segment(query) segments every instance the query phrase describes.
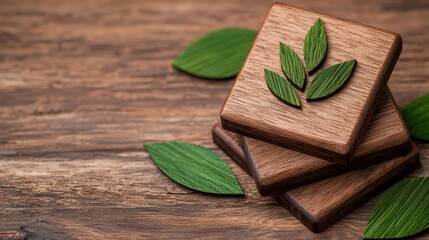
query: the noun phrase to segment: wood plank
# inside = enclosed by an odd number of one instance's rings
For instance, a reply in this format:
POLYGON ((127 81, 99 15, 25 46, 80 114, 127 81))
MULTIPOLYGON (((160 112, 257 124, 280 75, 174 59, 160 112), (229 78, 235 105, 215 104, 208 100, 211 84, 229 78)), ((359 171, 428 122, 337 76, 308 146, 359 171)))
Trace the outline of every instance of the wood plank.
MULTIPOLYGON (((387 82, 394 67, 401 51, 402 41, 399 35, 330 16, 308 11, 282 4, 274 4, 268 14, 261 28, 247 59, 228 96, 221 111, 222 126, 226 129, 244 135, 282 146, 334 162, 342 164, 348 164, 352 158, 358 143, 364 133, 381 91, 387 82), (279 60, 279 42, 285 43, 290 47, 303 59, 303 43, 307 32, 320 16, 324 24, 328 39, 328 52, 322 69, 347 60, 356 59, 357 63, 354 73, 348 83, 339 93, 323 101, 311 102, 305 102, 305 93, 298 91, 302 105, 301 109, 292 108, 277 99, 269 90, 264 79, 264 68, 282 74, 279 60)), ((310 83, 316 74, 309 77, 310 83)))
MULTIPOLYGON (((380 189, 394 179, 415 168, 419 165, 419 149, 414 143, 412 148, 407 155, 399 157, 377 164, 364 168, 356 170, 323 180, 295 188, 273 196, 273 198, 295 216, 308 228, 314 232, 320 232, 339 220, 379 192, 380 189)), ((249 173, 248 161, 244 158, 240 159, 244 153, 238 149, 240 145, 233 133, 225 130, 218 123, 212 129, 214 142, 228 154, 238 164, 249 173)))
POLYGON ((361 142, 358 146, 356 153, 351 165, 345 166, 326 161, 322 159, 286 148, 247 137, 241 137, 243 149, 247 159, 249 167, 255 180, 256 185, 261 195, 266 196, 282 192, 287 189, 296 187, 345 172, 360 168, 389 159, 407 154, 411 144, 408 131, 400 113, 387 87, 383 92, 380 100, 365 132, 361 142))

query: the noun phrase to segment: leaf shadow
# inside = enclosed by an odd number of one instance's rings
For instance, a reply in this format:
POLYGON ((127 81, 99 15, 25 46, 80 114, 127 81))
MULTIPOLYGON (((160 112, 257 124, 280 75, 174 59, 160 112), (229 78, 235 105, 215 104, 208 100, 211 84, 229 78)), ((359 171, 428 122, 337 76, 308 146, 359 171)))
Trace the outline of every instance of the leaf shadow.
POLYGON ((308 76, 306 72, 305 75, 303 86, 301 88, 295 84, 295 83, 288 78, 286 74, 284 74, 285 78, 295 89, 300 91, 301 92, 305 92, 306 88, 308 84, 308 76))
POLYGON ((224 77, 218 78, 213 78, 197 75, 194 74, 186 71, 177 67, 173 65, 171 66, 180 73, 183 73, 196 79, 205 81, 209 82, 218 81, 227 81, 235 79, 237 76, 237 74, 233 76, 224 77))
POLYGON ((420 143, 429 143, 429 139, 423 139, 412 136, 411 137, 412 139, 420 143))

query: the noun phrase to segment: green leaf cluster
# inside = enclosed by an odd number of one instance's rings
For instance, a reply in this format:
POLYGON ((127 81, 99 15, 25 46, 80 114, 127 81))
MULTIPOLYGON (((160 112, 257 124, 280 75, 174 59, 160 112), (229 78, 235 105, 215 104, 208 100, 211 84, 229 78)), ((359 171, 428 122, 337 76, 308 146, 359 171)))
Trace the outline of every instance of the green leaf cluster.
MULTIPOLYGON (((301 107, 298 95, 293 87, 301 91, 305 89, 306 73, 304 65, 296 52, 284 43, 280 43, 280 61, 282 70, 286 77, 285 79, 271 71, 265 69, 265 80, 270 90, 276 97, 289 105, 296 107, 301 107)), ((327 68, 319 72, 311 82, 306 95, 306 101, 316 101, 325 99, 332 96, 342 88, 349 80, 356 65, 356 60, 350 60, 327 68)), ((320 17, 310 29, 307 34, 304 41, 304 59, 309 76, 322 65, 327 53, 327 38, 325 29, 320 17)))

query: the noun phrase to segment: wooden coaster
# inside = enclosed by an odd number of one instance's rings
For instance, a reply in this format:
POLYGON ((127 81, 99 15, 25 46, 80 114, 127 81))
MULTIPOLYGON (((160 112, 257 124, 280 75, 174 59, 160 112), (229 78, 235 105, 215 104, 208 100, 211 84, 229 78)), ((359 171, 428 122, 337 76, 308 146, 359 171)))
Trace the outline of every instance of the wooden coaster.
POLYGON ((244 65, 233 86, 224 104, 221 114, 221 121, 224 129, 293 149, 311 155, 342 164, 347 164, 352 157, 371 116, 381 91, 387 82, 401 51, 402 42, 401 37, 396 34, 333 17, 296 8, 287 5, 276 3, 271 8, 262 26, 244 65), (283 42, 293 49, 303 61, 304 39, 308 31, 318 18, 322 20, 327 33, 328 45, 326 60, 318 71, 307 78, 307 85, 321 69, 352 59, 357 59, 356 67, 348 83, 335 95, 325 100, 314 102, 305 102, 305 92, 297 91, 301 101, 302 109, 297 109, 289 106, 278 100, 268 89, 264 76, 264 68, 283 75, 279 58, 279 43, 283 42))
MULTIPOLYGON (((272 197, 277 201, 313 232, 320 232, 322 231, 355 209, 373 196, 379 193, 385 185, 392 181, 397 180, 399 176, 415 168, 419 165, 419 148, 413 143, 409 154, 400 157, 364 168, 356 170, 323 180, 286 191, 272 197)), ((249 173, 246 160, 234 133, 225 130, 217 123, 212 130, 214 142, 222 149, 244 170, 249 173)))
POLYGON ((345 172, 360 168, 389 159, 407 154, 411 143, 408 131, 400 113, 388 88, 383 91, 380 100, 365 132, 361 142, 358 147, 351 165, 340 165, 309 155, 276 145, 268 143, 248 137, 242 137, 241 142, 251 172, 255 180, 259 193, 264 196, 271 195, 282 192, 287 189, 296 187, 345 172))

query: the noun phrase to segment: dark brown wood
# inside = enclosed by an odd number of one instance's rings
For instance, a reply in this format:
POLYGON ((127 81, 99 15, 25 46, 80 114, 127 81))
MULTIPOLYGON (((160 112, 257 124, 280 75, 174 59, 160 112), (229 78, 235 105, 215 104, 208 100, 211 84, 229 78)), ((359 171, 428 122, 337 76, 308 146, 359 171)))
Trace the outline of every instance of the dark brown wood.
MULTIPOLYGON (((329 178, 316 182, 285 191, 272 197, 283 206, 313 232, 321 232, 359 206, 376 194, 381 189, 394 179, 416 168, 419 164, 419 149, 414 143, 408 154, 384 162, 329 178)), ((222 129, 219 123, 213 127, 213 140, 221 148, 249 174, 249 167, 244 166, 249 163, 246 158, 240 159, 244 152, 240 149, 240 145, 233 133, 222 129)))
MULTIPOLYGON (((319 13, 312 12, 282 4, 274 4, 270 10, 263 24, 239 75, 233 85, 221 111, 222 128, 244 135, 289 148, 307 154, 345 165, 349 164, 368 123, 381 92, 388 80, 402 49, 402 41, 399 35, 319 13), (279 57, 279 42, 285 43, 290 47, 303 59, 303 43, 307 32, 318 18, 322 19, 327 33, 328 43, 328 51, 322 69, 352 59, 357 59, 357 64, 351 78, 342 90, 333 96, 322 101, 312 102, 305 102, 305 92, 298 91, 302 107, 299 109, 290 107, 277 99, 270 91, 264 79, 264 69, 282 73, 279 57)), ((316 74, 307 77, 310 83, 316 74)))
MULTIPOLYGON (((212 30, 231 26, 258 29, 271 3, 267 1, 235 0, 159 0, 155 1, 141 0, 37 0, 0 0, 0 239, 184 239, 201 238, 220 239, 225 238, 248 239, 358 239, 362 236, 372 208, 378 197, 373 198, 322 233, 314 234, 271 198, 264 198, 259 195, 251 178, 235 164, 213 143, 210 129, 219 119, 219 112, 233 81, 207 81, 191 77, 171 68, 172 59, 197 38, 212 30), (246 198, 225 198, 197 194, 179 186, 160 173, 142 148, 144 142, 178 140, 197 143, 214 150, 226 160, 236 174, 246 193, 246 198)), ((416 97, 429 91, 429 21, 429 4, 424 0, 330 0, 290 0, 289 4, 349 19, 396 32, 403 36, 403 51, 389 81, 389 86, 398 105, 402 107, 416 97)), ((429 144, 420 143, 422 165, 412 176, 429 176, 429 144)), ((428 239, 427 233, 416 239, 428 239)))
POLYGON ((407 154, 411 145, 409 134, 405 124, 390 92, 387 87, 384 91, 363 137, 361 142, 358 146, 352 164, 345 166, 326 161, 322 159, 286 148, 247 137, 241 137, 241 143, 251 171, 260 195, 267 196, 282 192, 288 189, 300 186, 345 172, 360 168, 386 160, 407 154))

